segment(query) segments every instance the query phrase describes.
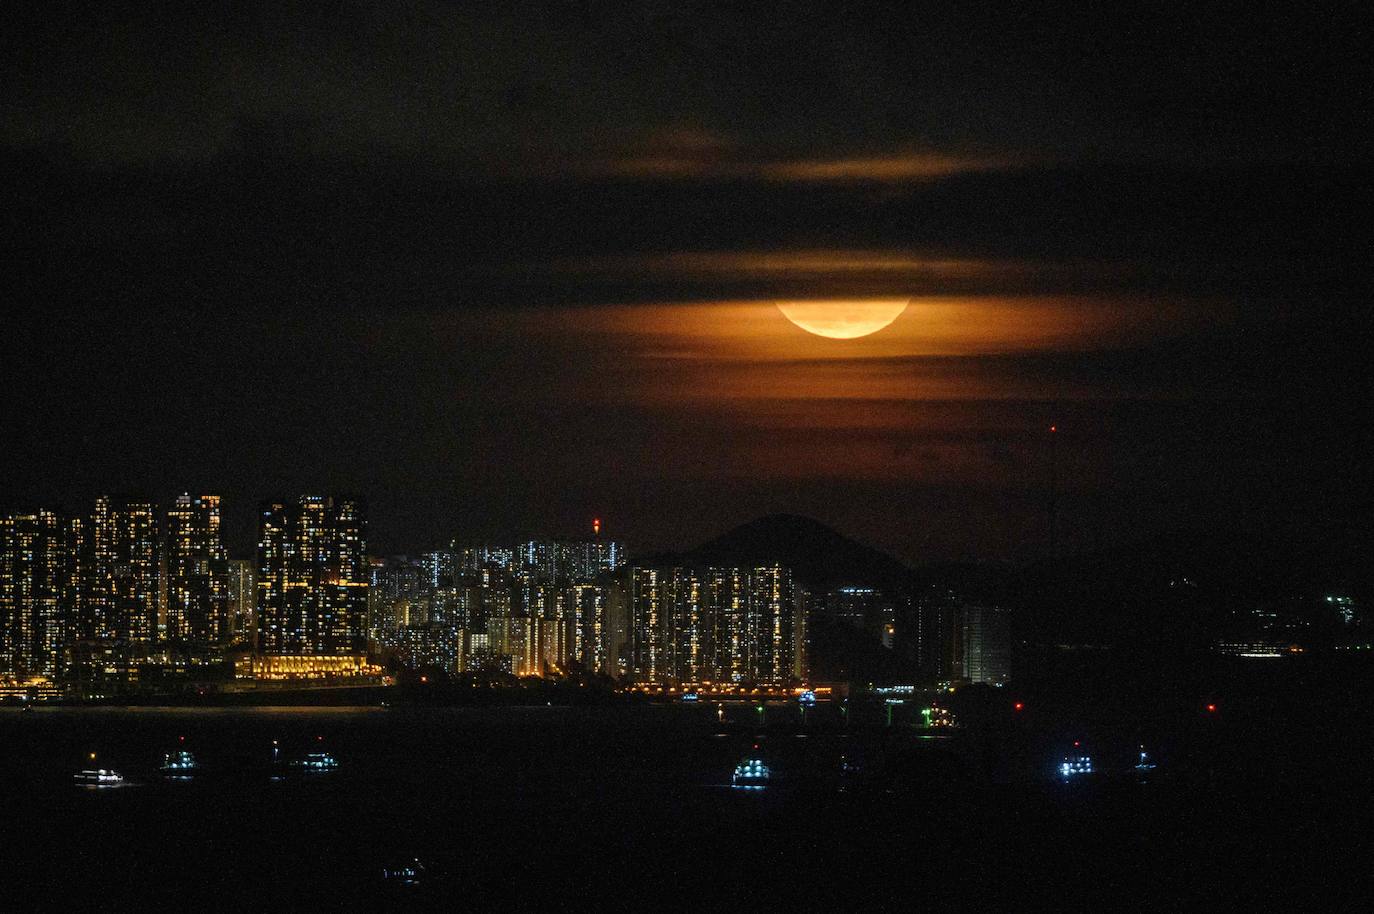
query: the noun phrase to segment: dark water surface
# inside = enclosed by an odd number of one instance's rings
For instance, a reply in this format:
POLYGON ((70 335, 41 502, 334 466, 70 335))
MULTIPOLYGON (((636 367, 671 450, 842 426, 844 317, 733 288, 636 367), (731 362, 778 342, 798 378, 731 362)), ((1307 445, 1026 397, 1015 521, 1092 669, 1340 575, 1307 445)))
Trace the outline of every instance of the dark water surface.
POLYGON ((704 716, 671 706, 450 709, 43 709, 27 714, 0 708, 0 797, 4 818, 3 910, 51 910, 76 902, 95 910, 662 910, 912 910, 927 906, 1154 908, 1196 903, 1268 907, 1299 886, 1322 884, 1329 900, 1346 900, 1368 867, 1367 766, 1343 781, 1293 770, 1257 778, 1235 773, 1062 785, 1046 780, 994 785, 979 777, 956 741, 920 740, 908 732, 721 732, 704 716), (325 747, 341 761, 337 774, 273 780, 270 758, 274 738, 286 757, 325 747), (729 789, 730 770, 756 743, 782 780, 758 794, 729 789), (77 789, 70 778, 92 752, 135 784, 114 790, 77 789), (191 783, 165 783, 155 773, 162 752, 182 745, 206 766, 191 783), (417 857, 429 865, 430 878, 406 889, 380 879, 381 868, 417 857), (876 784, 842 790, 837 773, 841 754, 863 758, 876 784))

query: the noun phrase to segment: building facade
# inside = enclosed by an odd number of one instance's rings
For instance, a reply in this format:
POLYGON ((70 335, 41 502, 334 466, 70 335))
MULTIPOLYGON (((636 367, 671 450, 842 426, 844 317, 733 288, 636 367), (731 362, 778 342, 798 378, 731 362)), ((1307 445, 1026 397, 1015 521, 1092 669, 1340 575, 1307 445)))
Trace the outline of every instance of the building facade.
POLYGON ((660 568, 632 566, 622 581, 628 592, 630 619, 630 648, 627 675, 639 682, 682 683, 712 681, 741 683, 780 684, 805 678, 805 596, 787 568, 778 565, 752 568, 660 568))
POLYGON ((336 656, 366 653, 369 575, 370 569, 366 553, 365 511, 360 499, 334 496, 303 496, 295 501, 276 500, 264 503, 260 508, 257 571, 257 615, 258 649, 263 654, 336 656))
POLYGON ((220 537, 220 497, 216 495, 195 495, 183 494, 176 499, 166 516, 166 536, 167 602, 165 633, 168 639, 210 644, 225 642, 232 630, 229 602, 229 569, 227 556, 220 537))
POLYGON ((90 525, 91 558, 86 586, 96 638, 135 641, 151 641, 157 637, 161 580, 161 556, 157 505, 151 499, 102 496, 97 499, 90 525))
POLYGON ((67 547, 63 520, 51 510, 0 517, 0 673, 21 677, 55 677, 62 672, 66 636, 63 602, 69 592, 67 547))
POLYGON ((228 577, 228 599, 229 641, 256 647, 256 566, 254 561, 232 559, 227 561, 228 577))
POLYGON ((969 605, 962 608, 961 629, 963 653, 963 677, 971 682, 1000 685, 1010 677, 1011 645, 1010 613, 1006 609, 991 606, 969 605))

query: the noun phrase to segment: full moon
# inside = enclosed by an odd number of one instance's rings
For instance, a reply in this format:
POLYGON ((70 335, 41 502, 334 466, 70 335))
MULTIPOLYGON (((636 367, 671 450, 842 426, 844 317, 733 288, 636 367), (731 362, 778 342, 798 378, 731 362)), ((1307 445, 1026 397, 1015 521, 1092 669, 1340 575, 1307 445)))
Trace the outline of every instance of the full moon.
POLYGON ((779 301, 777 307, 789 321, 809 333, 835 339, 851 339, 870 335, 890 325, 907 308, 910 298, 876 298, 874 299, 779 301))

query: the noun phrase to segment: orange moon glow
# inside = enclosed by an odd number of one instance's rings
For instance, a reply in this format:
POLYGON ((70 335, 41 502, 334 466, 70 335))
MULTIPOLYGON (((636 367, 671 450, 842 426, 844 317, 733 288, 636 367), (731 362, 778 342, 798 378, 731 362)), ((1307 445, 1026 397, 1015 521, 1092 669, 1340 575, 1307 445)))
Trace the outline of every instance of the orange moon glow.
POLYGON ((834 300, 778 301, 777 307, 789 321, 809 333, 836 339, 851 339, 866 336, 887 327, 905 310, 910 300, 906 298, 876 298, 870 299, 834 300))

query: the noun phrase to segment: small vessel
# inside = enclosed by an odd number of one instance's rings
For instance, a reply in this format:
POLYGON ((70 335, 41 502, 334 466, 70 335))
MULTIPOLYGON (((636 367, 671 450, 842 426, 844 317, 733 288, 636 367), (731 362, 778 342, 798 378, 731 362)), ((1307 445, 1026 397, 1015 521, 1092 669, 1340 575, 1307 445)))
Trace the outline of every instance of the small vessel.
POLYGON ((761 789, 767 785, 771 777, 771 771, 759 758, 747 758, 735 767, 732 777, 732 787, 746 789, 761 789))
POLYGON ((1154 770, 1157 766, 1153 760, 1148 754, 1143 746, 1141 746, 1138 755, 1138 760, 1134 767, 1137 772, 1143 773, 1154 770))
POLYGON ((112 769, 85 769, 74 774, 74 781, 78 786, 98 788, 104 788, 120 786, 124 781, 124 777, 112 769))
POLYGON ((861 757, 852 752, 847 752, 840 757, 838 768, 838 789, 842 792, 847 792, 873 785, 875 782, 861 757))
POLYGON ((335 771, 338 767, 337 759, 328 752, 314 752, 306 754, 303 758, 297 759, 292 762, 293 767, 306 772, 315 773, 323 773, 335 771))
POLYGON ((294 761, 289 761, 282 757, 279 740, 273 738, 272 742, 270 772, 269 779, 274 782, 284 781, 289 771, 294 765, 294 761))
POLYGON ((395 866, 384 867, 382 871, 382 879, 393 884, 405 886, 416 886, 425 880, 430 874, 425 864, 417 858, 413 859, 395 866))
POLYGON ((34 709, 32 705, 26 702, 22 707, 20 713, 25 714, 33 713, 34 709))
POLYGON ((680 701, 690 703, 699 701, 699 696, 697 692, 686 692, 681 697, 680 701))
POLYGON ((191 753, 185 750, 178 750, 165 754, 159 772, 165 776, 178 779, 188 779, 196 773, 199 767, 197 761, 191 753))
POLYGON ((1091 757, 1086 755, 1066 756, 1058 769, 1059 776, 1066 780, 1093 773, 1093 766, 1091 757))

